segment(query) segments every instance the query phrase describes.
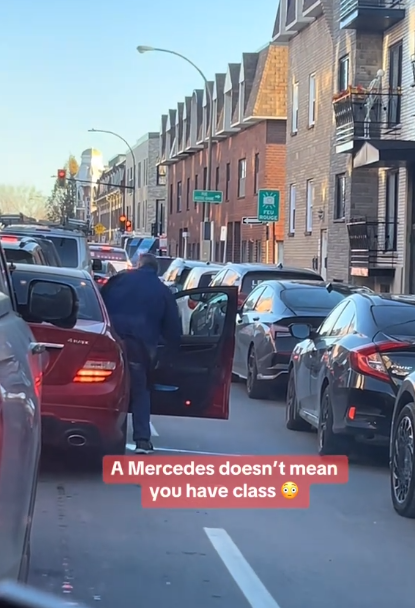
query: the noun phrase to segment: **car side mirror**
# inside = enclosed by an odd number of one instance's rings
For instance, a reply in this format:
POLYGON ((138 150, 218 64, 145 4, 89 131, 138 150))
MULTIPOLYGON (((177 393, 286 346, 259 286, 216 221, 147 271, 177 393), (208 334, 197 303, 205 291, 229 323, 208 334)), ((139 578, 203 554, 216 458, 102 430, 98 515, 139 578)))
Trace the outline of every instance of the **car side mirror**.
POLYGON ((311 327, 310 326, 306 324, 294 323, 289 328, 291 335, 295 338, 299 340, 304 340, 311 337, 312 331, 311 327))
POLYGON ((74 327, 77 321, 79 303, 76 291, 71 285, 55 281, 35 280, 30 283, 28 294, 28 304, 27 309, 31 321, 40 323, 45 322, 66 329, 70 329, 74 327))

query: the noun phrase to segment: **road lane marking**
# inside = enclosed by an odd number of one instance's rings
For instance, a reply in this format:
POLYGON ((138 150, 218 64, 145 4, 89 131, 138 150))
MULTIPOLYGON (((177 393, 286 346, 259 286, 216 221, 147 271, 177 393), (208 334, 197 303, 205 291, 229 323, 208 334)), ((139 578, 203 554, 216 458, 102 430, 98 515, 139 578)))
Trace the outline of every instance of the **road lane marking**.
MULTIPOLYGON (((181 453, 201 455, 222 456, 229 456, 227 457, 241 456, 237 454, 233 454, 214 452, 193 450, 179 449, 158 447, 154 447, 154 451, 181 453)), ((127 443, 126 446, 127 449, 133 451, 136 449, 136 445, 133 443, 127 443)))
POLYGON ((159 435, 159 434, 152 423, 153 422, 150 422, 151 436, 156 437, 160 436, 159 435))
POLYGON ((205 533, 235 582, 252 608, 281 608, 275 600, 263 584, 226 531, 219 528, 204 528, 205 533))

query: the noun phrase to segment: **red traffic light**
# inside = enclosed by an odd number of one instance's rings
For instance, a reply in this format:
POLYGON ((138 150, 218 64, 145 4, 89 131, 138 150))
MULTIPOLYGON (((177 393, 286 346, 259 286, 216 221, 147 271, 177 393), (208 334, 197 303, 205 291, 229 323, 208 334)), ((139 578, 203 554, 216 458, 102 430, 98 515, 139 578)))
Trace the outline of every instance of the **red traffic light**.
POLYGON ((127 220, 126 223, 126 227, 128 228, 132 226, 130 225, 132 225, 130 220, 127 220))
POLYGON ((63 170, 58 170, 58 178, 60 179, 64 179, 66 176, 66 170, 65 170, 61 169, 63 170))
POLYGON ((126 220, 126 216, 122 215, 121 217, 120 215, 119 221, 121 222, 125 222, 126 220))

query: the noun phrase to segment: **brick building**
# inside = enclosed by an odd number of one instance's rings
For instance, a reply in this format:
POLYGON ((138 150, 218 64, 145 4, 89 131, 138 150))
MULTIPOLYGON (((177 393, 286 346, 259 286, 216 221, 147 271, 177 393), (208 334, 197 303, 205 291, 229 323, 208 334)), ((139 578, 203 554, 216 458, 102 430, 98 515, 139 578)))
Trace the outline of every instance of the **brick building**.
POLYGON ((126 212, 126 198, 125 194, 126 174, 126 159, 124 155, 119 155, 109 161, 108 166, 105 168, 97 182, 95 191, 96 195, 94 209, 92 215, 93 225, 101 224, 106 228, 106 232, 98 237, 101 242, 110 242, 114 240, 119 227, 119 219, 122 214, 126 212))
POLYGON ((390 2, 384 0, 281 0, 274 29, 273 42, 287 45, 289 53, 288 91, 290 114, 287 129, 287 198, 285 263, 307 266, 314 263, 328 279, 362 282, 382 291, 415 291, 415 227, 415 204, 412 210, 412 191, 415 180, 414 153, 413 95, 414 41, 409 21, 413 0, 390 2))
MULTIPOLYGON (((223 191, 223 204, 210 206, 210 219, 213 223, 212 253, 211 258, 218 261, 283 261, 284 220, 285 150, 287 107, 286 75, 288 49, 271 44, 257 53, 244 53, 240 64, 229 64, 226 74, 216 74, 214 82, 209 83, 214 99, 212 189, 223 191), (281 190, 280 221, 269 225, 243 225, 242 217, 256 217, 258 189, 281 190), (224 231, 226 227, 226 240, 220 241, 224 231)), ((193 202, 193 190, 206 189, 207 175, 207 141, 210 125, 208 96, 201 90, 197 90, 162 118, 160 166, 168 166, 167 178, 168 222, 167 233, 171 255, 186 255, 197 260, 201 256, 201 223, 204 217, 203 206, 193 202)))

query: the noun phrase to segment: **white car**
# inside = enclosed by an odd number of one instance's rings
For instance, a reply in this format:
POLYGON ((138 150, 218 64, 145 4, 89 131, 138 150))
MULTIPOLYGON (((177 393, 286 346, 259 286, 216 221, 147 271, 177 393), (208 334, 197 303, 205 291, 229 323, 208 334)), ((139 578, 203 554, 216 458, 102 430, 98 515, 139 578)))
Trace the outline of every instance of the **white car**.
POLYGON ((115 269, 118 272, 132 268, 132 265, 127 253, 123 248, 100 244, 90 244, 89 249, 93 260, 109 261, 115 269))
MULTIPOLYGON (((183 290, 193 289, 203 287, 207 287, 216 274, 222 269, 221 265, 210 264, 207 265, 195 267, 190 271, 183 285, 183 290)), ((198 303, 195 301, 189 299, 189 296, 183 296, 176 301, 179 309, 179 313, 181 318, 183 335, 189 335, 190 326, 190 319, 192 314, 198 303)))

